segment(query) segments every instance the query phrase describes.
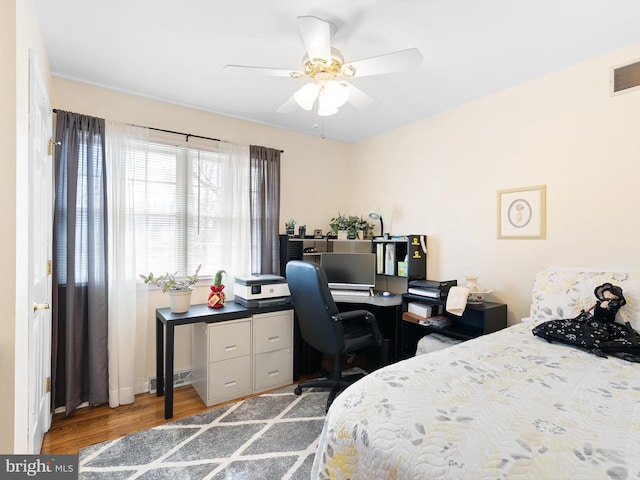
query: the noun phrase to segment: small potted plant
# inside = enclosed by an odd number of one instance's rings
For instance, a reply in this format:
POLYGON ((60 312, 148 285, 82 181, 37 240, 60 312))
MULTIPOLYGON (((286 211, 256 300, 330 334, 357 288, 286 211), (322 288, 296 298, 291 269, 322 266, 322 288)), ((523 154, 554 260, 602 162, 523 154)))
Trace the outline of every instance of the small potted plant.
POLYGON ((161 288, 163 293, 169 293, 171 309, 172 313, 184 313, 188 311, 190 305, 193 286, 198 282, 198 275, 201 265, 199 265, 196 270, 194 275, 188 276, 181 278, 176 277, 177 273, 172 274, 166 273, 162 276, 156 277, 151 272, 148 276, 140 275, 145 284, 151 283, 161 288))
POLYGON ((225 270, 218 270, 214 277, 214 282, 210 289, 207 305, 212 308, 220 308, 224 306, 225 300, 226 295, 224 291, 225 285, 222 284, 222 276, 226 274, 225 270))
POLYGON ((286 222, 285 225, 285 230, 287 235, 291 237, 295 236, 295 228, 296 222, 293 218, 286 222))
POLYGON ((338 216, 331 218, 330 225, 332 235, 336 235, 338 239, 349 239, 364 238, 370 235, 374 226, 361 216, 349 215, 349 216, 338 213, 338 216), (362 236, 361 238, 360 232, 362 232, 362 236))
POLYGON ((339 239, 347 239, 348 216, 338 213, 338 215, 332 218, 329 225, 331 230, 331 235, 335 236, 339 239))
POLYGON ((361 216, 352 216, 349 217, 351 224, 348 230, 350 237, 364 239, 371 236, 373 229, 373 225, 361 216))

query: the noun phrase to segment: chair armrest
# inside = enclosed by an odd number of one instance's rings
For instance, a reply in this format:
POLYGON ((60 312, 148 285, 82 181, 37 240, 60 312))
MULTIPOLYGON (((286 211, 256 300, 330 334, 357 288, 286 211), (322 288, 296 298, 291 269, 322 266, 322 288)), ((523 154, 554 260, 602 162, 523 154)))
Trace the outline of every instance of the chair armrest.
POLYGON ((382 336, 379 329, 375 315, 367 310, 354 310, 350 311, 340 312, 332 316, 332 320, 337 321, 365 320, 369 325, 372 331, 374 338, 374 340, 377 345, 381 345, 382 341, 382 336))
POLYGON ((358 319, 366 319, 369 323, 373 320, 375 320, 375 316, 370 312, 366 310, 355 310, 351 311, 340 312, 332 316, 333 321, 340 321, 358 319))

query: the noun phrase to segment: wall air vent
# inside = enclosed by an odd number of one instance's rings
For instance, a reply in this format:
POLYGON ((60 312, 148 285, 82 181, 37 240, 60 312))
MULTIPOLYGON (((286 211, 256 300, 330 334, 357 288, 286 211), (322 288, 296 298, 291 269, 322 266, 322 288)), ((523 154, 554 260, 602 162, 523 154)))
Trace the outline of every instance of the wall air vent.
POLYGON ((612 94, 626 93, 640 88, 640 61, 635 61, 637 62, 621 66, 612 68, 612 77, 611 81, 612 89, 612 94))

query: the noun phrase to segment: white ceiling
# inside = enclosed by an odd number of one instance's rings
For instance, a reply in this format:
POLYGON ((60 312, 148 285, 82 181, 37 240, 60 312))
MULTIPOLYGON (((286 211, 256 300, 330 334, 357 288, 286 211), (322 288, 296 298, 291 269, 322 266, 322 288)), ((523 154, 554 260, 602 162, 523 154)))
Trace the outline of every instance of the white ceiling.
POLYGON ((353 143, 624 46, 640 41, 640 0, 179 0, 35 0, 53 75, 314 135, 321 135, 322 127, 327 138, 353 143), (237 76, 223 70, 226 64, 252 65, 300 70, 305 50, 298 29, 296 16, 311 15, 330 21, 337 27, 331 43, 344 54, 346 63, 416 46, 425 57, 419 71, 355 78, 350 82, 380 102, 375 110, 361 113, 347 103, 336 116, 324 117, 324 126, 315 114, 301 109, 282 115, 276 111, 306 80, 277 77, 237 76))

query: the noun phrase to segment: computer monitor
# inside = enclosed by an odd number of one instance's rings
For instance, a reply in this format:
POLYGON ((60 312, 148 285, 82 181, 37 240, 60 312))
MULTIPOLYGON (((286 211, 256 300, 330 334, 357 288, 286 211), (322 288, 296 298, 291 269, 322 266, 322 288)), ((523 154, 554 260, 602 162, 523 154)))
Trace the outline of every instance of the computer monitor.
POLYGON ((375 287, 376 273, 376 257, 374 253, 350 253, 328 252, 321 254, 320 265, 323 269, 326 275, 329 287, 333 289, 358 290, 366 290, 375 287))

